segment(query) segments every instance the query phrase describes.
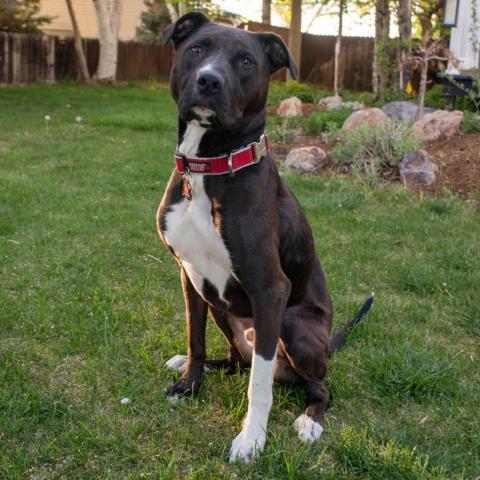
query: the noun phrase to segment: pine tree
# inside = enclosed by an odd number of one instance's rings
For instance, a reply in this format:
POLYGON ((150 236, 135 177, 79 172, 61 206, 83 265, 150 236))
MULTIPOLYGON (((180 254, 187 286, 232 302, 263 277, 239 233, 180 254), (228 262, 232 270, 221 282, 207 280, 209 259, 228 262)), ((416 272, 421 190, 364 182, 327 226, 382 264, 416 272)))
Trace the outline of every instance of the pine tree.
POLYGON ((8 0, 0 0, 0 32, 25 33, 41 33, 41 26, 50 22, 52 18, 45 16, 39 16, 40 6, 40 0, 20 0, 16 1, 8 0))
MULTIPOLYGON (((172 8, 176 18, 179 14, 179 2, 168 2, 168 8, 165 0, 144 0, 147 10, 141 13, 141 19, 142 23, 140 27, 137 27, 136 36, 137 41, 145 43, 162 43, 162 30, 170 23, 175 20, 169 10, 172 8)), ((202 11, 213 21, 228 23, 232 23, 239 22, 240 17, 236 15, 224 11, 210 0, 191 0, 185 2, 187 11, 202 11)))
POLYGON ((162 43, 162 31, 167 25, 171 23, 171 19, 168 10, 164 1, 160 0, 144 0, 147 10, 141 13, 141 26, 136 29, 136 38, 139 42, 148 43, 162 43))

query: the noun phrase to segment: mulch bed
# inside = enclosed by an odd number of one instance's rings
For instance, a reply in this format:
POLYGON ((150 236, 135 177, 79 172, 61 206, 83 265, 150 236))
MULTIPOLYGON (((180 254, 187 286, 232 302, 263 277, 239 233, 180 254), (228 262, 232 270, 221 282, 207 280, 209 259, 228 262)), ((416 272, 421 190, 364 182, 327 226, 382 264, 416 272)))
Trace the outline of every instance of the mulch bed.
POLYGON ((425 147, 431 158, 439 167, 440 171, 436 184, 429 190, 436 193, 442 192, 445 187, 463 197, 467 197, 471 196, 480 197, 480 133, 459 135, 450 139, 430 144, 425 147))
MULTIPOLYGON (((441 195, 446 188, 464 198, 471 197, 480 198, 480 133, 460 134, 450 139, 429 144, 424 147, 432 159, 439 167, 440 172, 436 182, 433 186, 424 188, 425 191, 435 195, 441 195)), ((293 141, 286 143, 275 142, 273 146, 273 157, 279 164, 283 161, 290 150, 297 147, 314 145, 323 149, 328 153, 334 147, 334 143, 326 143, 321 136, 298 135, 293 141)), ((325 173, 334 173, 349 174, 348 167, 338 167, 328 162, 325 169, 325 173)), ((386 181, 400 182, 399 176, 389 175, 386 181)), ((412 189, 418 192, 418 188, 412 189)))

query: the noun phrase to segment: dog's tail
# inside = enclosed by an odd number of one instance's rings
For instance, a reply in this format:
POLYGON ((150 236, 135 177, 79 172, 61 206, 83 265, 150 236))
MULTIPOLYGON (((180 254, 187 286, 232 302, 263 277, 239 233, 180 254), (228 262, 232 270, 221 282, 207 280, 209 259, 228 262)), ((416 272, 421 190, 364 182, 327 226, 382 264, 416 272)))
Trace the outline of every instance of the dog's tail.
POLYGON ((372 306, 374 301, 374 293, 369 297, 354 317, 337 331, 336 331, 330 341, 329 350, 330 355, 340 349, 345 343, 347 335, 354 326, 361 321, 361 320, 368 312, 372 306))

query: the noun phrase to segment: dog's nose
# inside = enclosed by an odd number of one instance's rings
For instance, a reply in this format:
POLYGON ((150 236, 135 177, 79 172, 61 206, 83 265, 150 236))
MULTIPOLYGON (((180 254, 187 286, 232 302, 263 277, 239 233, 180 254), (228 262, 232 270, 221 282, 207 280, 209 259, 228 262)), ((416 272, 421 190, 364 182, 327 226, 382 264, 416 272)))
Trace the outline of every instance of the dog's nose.
POLYGON ((197 76, 197 82, 200 93, 208 95, 215 93, 223 89, 223 82, 221 77, 216 73, 212 71, 204 72, 200 71, 197 76))

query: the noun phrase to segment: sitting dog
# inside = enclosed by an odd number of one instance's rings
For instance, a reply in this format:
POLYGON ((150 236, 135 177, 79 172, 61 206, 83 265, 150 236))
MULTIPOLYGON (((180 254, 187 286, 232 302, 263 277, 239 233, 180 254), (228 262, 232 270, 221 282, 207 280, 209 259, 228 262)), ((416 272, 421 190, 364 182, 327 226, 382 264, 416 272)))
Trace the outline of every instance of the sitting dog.
POLYGON ((172 41, 176 52, 171 75, 171 91, 179 109, 179 140, 174 159, 176 163, 157 214, 159 236, 179 263, 186 310, 188 341, 188 356, 174 356, 166 365, 183 373, 180 380, 167 391, 168 396, 189 395, 199 390, 205 368, 223 368, 232 372, 251 365, 248 393, 248 411, 241 431, 231 444, 230 461, 250 462, 265 445, 268 416, 272 403, 272 381, 306 385, 308 396, 306 411, 293 422, 301 440, 312 441, 321 437, 324 414, 329 400, 329 393, 323 382, 326 374, 328 354, 342 344, 346 333, 369 308, 371 301, 330 340, 332 305, 323 271, 315 252, 312 231, 297 200, 282 180, 271 156, 265 131, 267 94, 271 75, 284 67, 288 68, 292 77, 297 78, 297 67, 282 39, 273 33, 254 33, 213 23, 202 13, 192 11, 164 30, 164 43, 172 41), (207 313, 224 334, 229 346, 228 359, 206 360, 205 334, 207 313))

